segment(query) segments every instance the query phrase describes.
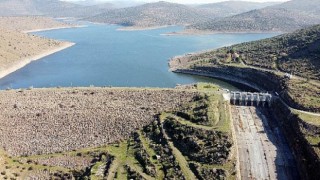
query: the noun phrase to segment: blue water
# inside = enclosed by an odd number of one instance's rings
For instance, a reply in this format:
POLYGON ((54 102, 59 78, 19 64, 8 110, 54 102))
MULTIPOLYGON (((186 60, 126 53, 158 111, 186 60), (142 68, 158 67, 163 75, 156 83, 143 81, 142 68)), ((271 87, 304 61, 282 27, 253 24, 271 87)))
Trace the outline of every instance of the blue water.
POLYGON ((89 27, 70 29, 65 29, 39 32, 34 34, 50 38, 75 42, 75 46, 46 57, 38 61, 34 61, 25 67, 5 77, 0 80, 0 88, 3 89, 8 87, 12 88, 43 87, 70 86, 111 86, 144 87, 173 87, 177 84, 181 84, 192 83, 202 81, 216 83, 230 89, 235 88, 227 83, 213 79, 187 75, 177 74, 168 71, 168 59, 174 56, 192 52, 210 49, 247 41, 251 41, 274 36, 277 34, 226 34, 183 36, 164 36, 163 33, 181 30, 181 27, 170 27, 161 29, 141 31, 117 31, 118 26, 110 25, 97 25, 89 24, 89 27))

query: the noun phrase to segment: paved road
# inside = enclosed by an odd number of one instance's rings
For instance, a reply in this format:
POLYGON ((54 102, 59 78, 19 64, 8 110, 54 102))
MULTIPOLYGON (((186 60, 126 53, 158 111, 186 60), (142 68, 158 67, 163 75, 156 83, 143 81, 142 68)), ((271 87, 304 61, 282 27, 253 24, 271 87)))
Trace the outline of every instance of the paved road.
POLYGON ((262 113, 262 111, 254 107, 242 106, 232 106, 232 111, 233 125, 235 130, 239 157, 241 179, 247 180, 248 179, 254 179, 261 180, 268 179, 273 180, 277 179, 282 180, 292 180, 299 179, 299 177, 295 161, 290 149, 283 135, 280 131, 277 125, 271 122, 262 113))
MULTIPOLYGON (((259 71, 264 71, 273 72, 275 74, 283 74, 281 75, 286 76, 284 75, 288 73, 282 71, 277 68, 277 70, 264 68, 255 66, 249 65, 243 62, 245 61, 241 60, 241 64, 244 66, 254 69, 261 70, 259 71)), ((307 78, 301 77, 303 76, 293 75, 292 77, 293 79, 297 79, 303 81, 307 81, 307 78)), ((320 82, 316 80, 309 80, 309 84, 310 83, 314 85, 320 86, 320 82)))

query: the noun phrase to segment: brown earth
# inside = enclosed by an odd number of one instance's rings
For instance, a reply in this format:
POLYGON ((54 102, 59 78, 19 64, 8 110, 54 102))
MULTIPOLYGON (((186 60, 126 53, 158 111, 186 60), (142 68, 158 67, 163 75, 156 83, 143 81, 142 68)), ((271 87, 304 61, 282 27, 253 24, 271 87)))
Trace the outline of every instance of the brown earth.
POLYGON ((61 28, 74 27, 75 25, 57 21, 52 18, 48 17, 34 16, 19 16, 15 17, 0 17, 0 27, 1 27, 8 30, 21 31, 31 31, 41 29, 54 29, 61 28))
POLYGON ((58 41, 35 36, 16 31, 10 30, 0 29, 0 78, 5 76, 10 73, 24 66, 32 61, 43 57, 63 49, 71 46, 73 43, 66 42, 62 42, 58 41))

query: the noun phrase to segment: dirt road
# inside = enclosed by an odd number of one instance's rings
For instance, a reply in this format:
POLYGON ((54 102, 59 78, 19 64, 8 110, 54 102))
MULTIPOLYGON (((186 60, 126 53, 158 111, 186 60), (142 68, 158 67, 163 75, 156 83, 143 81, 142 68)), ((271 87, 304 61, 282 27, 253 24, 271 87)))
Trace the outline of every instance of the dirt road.
POLYGON ((272 180, 276 179, 283 180, 288 180, 299 179, 296 163, 289 147, 277 124, 271 120, 270 120, 265 117, 260 109, 254 107, 242 106, 232 106, 232 112, 233 124, 235 131, 239 156, 241 179, 255 179, 260 180, 268 179, 272 180))

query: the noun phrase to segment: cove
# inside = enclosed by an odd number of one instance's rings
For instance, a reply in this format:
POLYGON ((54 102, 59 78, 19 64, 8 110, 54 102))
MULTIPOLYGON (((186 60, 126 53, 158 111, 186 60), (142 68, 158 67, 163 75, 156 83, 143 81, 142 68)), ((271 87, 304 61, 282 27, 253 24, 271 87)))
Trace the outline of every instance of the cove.
POLYGON ((168 71, 168 61, 171 57, 192 52, 207 50, 243 42, 252 41, 275 36, 275 33, 253 34, 249 33, 245 34, 224 34, 202 35, 176 36, 169 36, 161 35, 170 32, 179 31, 183 27, 170 27, 152 30, 132 31, 118 31, 119 26, 113 25, 109 25, 87 24, 87 27, 79 28, 54 30, 32 33, 36 35, 59 40, 74 42, 77 45, 33 62, 21 69, 1 79, 0 80, 0 89, 11 88, 27 88, 31 86, 38 88, 47 87, 93 86, 141 87, 173 87, 177 84, 185 84, 199 82, 211 82, 232 90, 237 89, 235 86, 229 83, 215 79, 189 75, 177 74, 168 71))

